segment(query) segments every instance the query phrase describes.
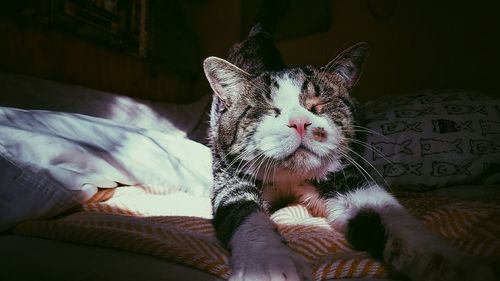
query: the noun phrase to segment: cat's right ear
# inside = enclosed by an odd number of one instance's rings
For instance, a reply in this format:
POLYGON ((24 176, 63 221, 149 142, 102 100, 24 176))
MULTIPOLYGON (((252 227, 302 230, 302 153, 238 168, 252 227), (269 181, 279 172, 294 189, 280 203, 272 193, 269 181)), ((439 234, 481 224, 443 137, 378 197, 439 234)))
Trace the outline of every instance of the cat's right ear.
POLYGON ((346 49, 333 60, 324 67, 322 69, 324 72, 334 74, 341 78, 344 82, 346 87, 350 90, 353 88, 359 79, 364 66, 369 48, 368 43, 364 42, 360 42, 346 49))
POLYGON ((203 65, 204 71, 211 87, 218 98, 220 98, 226 107, 230 107, 235 98, 237 98, 240 93, 244 91, 247 86, 248 82, 251 77, 251 75, 243 70, 223 59, 216 57, 209 57, 203 61, 203 65))

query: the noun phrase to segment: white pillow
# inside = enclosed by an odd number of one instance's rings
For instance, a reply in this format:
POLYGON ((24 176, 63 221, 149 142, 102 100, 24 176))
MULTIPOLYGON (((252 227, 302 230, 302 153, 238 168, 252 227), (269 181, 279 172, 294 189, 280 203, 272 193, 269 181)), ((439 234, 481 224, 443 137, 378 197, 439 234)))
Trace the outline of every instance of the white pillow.
POLYGON ((192 103, 186 104, 180 104, 156 102, 132 98, 103 91, 96 90, 84 87, 56 82, 20 75, 0 72, 0 106, 4 106, 27 109, 47 110, 77 113, 103 118, 151 130, 157 130, 173 136, 187 137, 198 142, 206 143, 206 134, 208 126, 208 112, 211 99, 209 94, 192 103))
POLYGON ((367 138, 367 142, 373 149, 365 150, 364 156, 394 190, 425 191, 452 184, 460 184, 476 182, 486 182, 495 179, 494 174, 500 173, 500 99, 476 92, 455 90, 442 90, 440 91, 423 91, 408 95, 381 98, 367 103, 364 108, 367 119, 367 128, 373 131, 367 138))

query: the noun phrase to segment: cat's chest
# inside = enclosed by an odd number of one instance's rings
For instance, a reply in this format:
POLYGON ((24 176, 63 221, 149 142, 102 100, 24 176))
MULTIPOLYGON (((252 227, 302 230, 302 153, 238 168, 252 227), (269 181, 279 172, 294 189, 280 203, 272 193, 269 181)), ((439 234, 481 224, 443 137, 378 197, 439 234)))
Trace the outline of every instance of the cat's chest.
POLYGON ((326 215, 325 202, 324 198, 319 194, 317 188, 306 181, 277 181, 264 184, 262 192, 264 200, 270 204, 271 211, 275 211, 288 205, 300 204, 306 207, 313 216, 318 216, 323 217, 326 215))

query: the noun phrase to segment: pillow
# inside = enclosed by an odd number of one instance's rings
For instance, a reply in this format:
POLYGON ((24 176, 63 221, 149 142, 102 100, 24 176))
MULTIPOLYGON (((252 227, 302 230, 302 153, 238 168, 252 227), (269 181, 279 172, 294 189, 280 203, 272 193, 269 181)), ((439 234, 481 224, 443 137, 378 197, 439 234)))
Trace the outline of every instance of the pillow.
POLYGON ((206 135, 208 126, 207 119, 211 96, 207 94, 191 104, 180 104, 156 102, 132 98, 107 92, 84 87, 56 82, 20 75, 0 72, 0 92, 5 94, 0 95, 0 106, 6 106, 27 109, 47 110, 77 113, 103 118, 151 130, 157 130, 173 136, 185 137, 206 144, 206 135))
POLYGON ((380 178, 394 190, 413 191, 425 191, 453 184, 497 181, 500 170, 500 99, 479 92, 455 90, 434 90, 417 92, 413 94, 380 98, 365 104, 366 126, 370 132, 366 141, 370 148, 365 150, 364 156, 368 163, 376 169, 375 177, 380 178))

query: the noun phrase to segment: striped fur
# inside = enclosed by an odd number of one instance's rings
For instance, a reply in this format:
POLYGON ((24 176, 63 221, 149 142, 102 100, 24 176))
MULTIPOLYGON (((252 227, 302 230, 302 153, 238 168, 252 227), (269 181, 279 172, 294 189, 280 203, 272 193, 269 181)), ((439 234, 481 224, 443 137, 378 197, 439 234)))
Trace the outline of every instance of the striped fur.
POLYGON ((231 252, 232 281, 243 280, 283 280, 310 280, 311 276, 306 263, 285 245, 269 215, 284 204, 298 203, 307 207, 312 214, 325 216, 331 224, 345 235, 352 245, 381 259, 394 271, 406 275, 412 280, 493 280, 493 272, 489 267, 475 262, 464 275, 462 268, 471 263, 454 249, 433 235, 415 219, 385 190, 374 182, 360 164, 358 146, 361 140, 355 103, 349 93, 359 79, 367 50, 367 43, 359 43, 347 49, 321 69, 310 66, 298 68, 286 68, 268 34, 256 26, 247 39, 233 47, 227 60, 211 57, 204 60, 204 71, 214 93, 211 115, 210 137, 213 159, 214 189, 212 200, 215 228, 219 238, 231 252))
MULTIPOLYGON (((214 183, 213 203, 216 227, 219 231, 221 240, 226 243, 236 229, 250 213, 260 211, 269 211, 272 207, 274 198, 265 198, 261 196, 266 185, 273 185, 292 179, 287 185, 299 184, 307 180, 323 181, 328 180, 329 174, 341 172, 349 163, 342 155, 347 155, 354 160, 357 156, 349 151, 356 146, 349 141, 357 137, 354 127, 357 123, 354 102, 348 93, 353 82, 345 80, 345 73, 336 73, 340 66, 317 69, 311 66, 291 69, 285 69, 280 58, 270 62, 261 54, 277 52, 267 33, 251 32, 252 36, 232 49, 229 62, 218 58, 208 58, 204 64, 205 73, 215 93, 212 107, 210 137, 213 157, 214 183), (289 117, 295 114, 306 114, 315 122, 300 151, 294 151, 299 142, 286 126, 289 117), (218 227, 219 222, 230 226, 218 227), (275 128, 276 124, 283 124, 282 128, 275 128), (289 139, 288 143, 283 142, 283 138, 289 139)), ((363 64, 362 57, 366 49, 366 44, 358 44, 347 51, 336 60, 359 67, 363 64), (345 59, 354 57, 359 59, 345 59)), ((318 197, 328 194, 318 190, 318 197)), ((350 78, 357 80, 358 71, 350 78)))

